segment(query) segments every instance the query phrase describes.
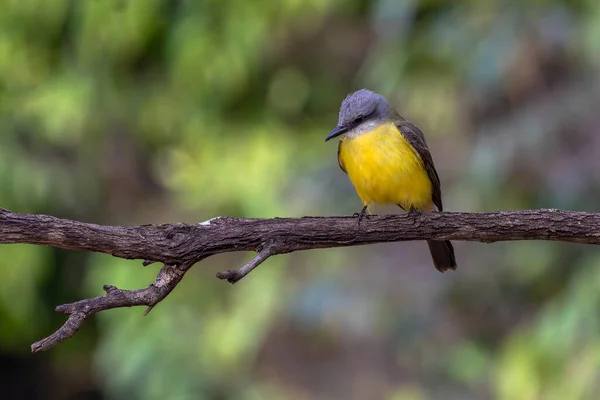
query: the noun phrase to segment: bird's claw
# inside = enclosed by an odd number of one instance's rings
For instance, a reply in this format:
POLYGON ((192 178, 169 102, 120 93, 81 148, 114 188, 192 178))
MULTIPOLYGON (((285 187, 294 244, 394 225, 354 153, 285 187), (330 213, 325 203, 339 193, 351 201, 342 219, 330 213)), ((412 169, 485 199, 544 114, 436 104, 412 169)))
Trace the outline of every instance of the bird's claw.
POLYGON ((417 221, 416 220, 422 213, 421 211, 411 207, 407 213, 408 217, 413 219, 413 223, 417 221))
POLYGON ((369 216, 368 215, 366 212, 367 208, 366 204, 361 210, 362 211, 353 214, 353 217, 357 217, 358 219, 358 226, 360 226, 360 224, 363 218, 367 218, 367 220, 369 216))

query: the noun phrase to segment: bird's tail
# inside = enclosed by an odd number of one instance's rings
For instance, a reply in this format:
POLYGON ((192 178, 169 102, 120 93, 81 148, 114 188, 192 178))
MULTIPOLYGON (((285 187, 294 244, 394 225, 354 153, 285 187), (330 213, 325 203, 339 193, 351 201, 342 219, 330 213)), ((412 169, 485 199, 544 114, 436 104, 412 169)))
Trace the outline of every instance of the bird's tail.
POLYGON ((429 246, 430 252, 436 269, 442 272, 449 270, 454 270, 457 268, 453 246, 450 241, 440 241, 428 240, 427 242, 429 246))

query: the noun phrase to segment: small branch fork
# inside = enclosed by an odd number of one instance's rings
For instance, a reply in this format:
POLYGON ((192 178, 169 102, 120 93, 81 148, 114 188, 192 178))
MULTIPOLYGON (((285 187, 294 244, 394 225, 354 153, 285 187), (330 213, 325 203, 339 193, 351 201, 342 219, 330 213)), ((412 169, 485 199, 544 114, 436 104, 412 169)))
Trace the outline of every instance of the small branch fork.
POLYGON ((216 273, 216 277, 222 280, 226 280, 230 283, 234 284, 236 283, 247 275, 258 266, 269 258, 269 257, 277 254, 272 248, 266 247, 257 254, 253 259, 238 270, 228 270, 216 273))
POLYGON ((102 252, 119 258, 143 260, 143 265, 163 263, 154 282, 146 288, 134 290, 124 290, 108 285, 104 285, 105 295, 59 306, 55 310, 69 316, 64 325, 51 335, 31 345, 33 353, 49 349, 74 335, 86 319, 98 312, 118 307, 147 306, 144 316, 174 289, 193 265, 211 255, 235 251, 258 251, 257 256, 238 270, 229 270, 217 273, 218 278, 233 283, 238 282, 271 256, 303 250, 364 245, 375 243, 432 239, 487 242, 522 240, 546 240, 594 244, 600 244, 600 213, 592 213, 543 209, 507 212, 473 213, 444 212, 426 213, 414 216, 400 215, 371 216, 358 224, 356 217, 315 217, 260 219, 247 219, 220 217, 196 224, 168 224, 131 226, 107 226, 62 219, 45 215, 16 213, 0 208, 0 244, 21 243, 52 246, 68 250, 102 252))
POLYGON ((75 335, 85 320, 95 313, 112 308, 138 306, 148 306, 143 315, 147 315, 157 303, 161 301, 171 292, 184 276, 185 270, 175 266, 165 265, 160 271, 155 281, 149 286, 143 289, 133 290, 122 290, 110 285, 103 285, 105 295, 55 307, 57 311, 69 316, 64 325, 51 335, 35 343, 31 347, 33 353, 47 350, 75 335))

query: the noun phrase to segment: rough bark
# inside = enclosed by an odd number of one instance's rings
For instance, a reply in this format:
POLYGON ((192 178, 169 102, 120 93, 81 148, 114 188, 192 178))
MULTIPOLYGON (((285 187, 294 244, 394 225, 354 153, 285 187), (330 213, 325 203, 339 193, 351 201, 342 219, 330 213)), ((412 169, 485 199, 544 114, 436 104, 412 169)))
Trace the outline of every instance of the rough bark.
POLYGON ((519 240, 547 240, 593 244, 600 244, 600 214, 557 210, 535 210, 504 212, 476 213, 445 212, 439 213, 424 213, 418 216, 402 215, 369 216, 358 226, 356 217, 321 217, 250 219, 219 217, 196 224, 167 224, 131 226, 107 226, 80 222, 43 215, 15 213, 0 208, 0 244, 22 243, 51 246, 71 250, 100 252, 127 259, 142 259, 145 265, 157 262, 164 264, 154 283, 146 288, 137 290, 123 290, 110 286, 105 286, 106 295, 56 307, 56 311, 69 315, 67 322, 54 334, 32 345, 32 352, 46 350, 74 335, 88 317, 100 311, 113 308, 146 305, 148 312, 168 295, 182 279, 186 271, 199 261, 214 254, 236 251, 255 251, 259 254, 241 269, 218 272, 217 277, 235 284, 270 256, 310 249, 365 245, 374 243, 433 239, 489 242, 519 240))

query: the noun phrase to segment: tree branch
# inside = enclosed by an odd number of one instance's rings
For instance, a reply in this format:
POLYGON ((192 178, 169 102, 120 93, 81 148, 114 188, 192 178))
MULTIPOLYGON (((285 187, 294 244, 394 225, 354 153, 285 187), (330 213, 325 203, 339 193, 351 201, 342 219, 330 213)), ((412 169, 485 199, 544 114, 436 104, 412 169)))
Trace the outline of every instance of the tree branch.
POLYGON ((309 249, 365 245, 373 243, 433 239, 489 242, 519 240, 547 240, 594 244, 600 244, 600 214, 557 210, 539 210, 481 213, 461 213, 457 212, 425 213, 415 217, 403 215, 371 216, 358 225, 355 217, 320 217, 253 219, 218 217, 201 223, 146 225, 128 227, 91 224, 42 215, 14 213, 0 208, 0 244, 22 243, 52 246, 72 250, 100 252, 127 259, 141 259, 146 266, 157 261, 165 265, 160 271, 155 282, 146 288, 137 290, 122 290, 107 285, 105 295, 57 307, 58 311, 70 316, 67 322, 54 334, 32 345, 32 352, 46 350, 74 335, 86 319, 97 312, 112 308, 144 305, 149 307, 146 313, 167 296, 182 279, 186 271, 199 261, 214 254, 236 251, 257 251, 258 255, 238 271, 230 270, 219 273, 218 277, 234 284, 271 256, 309 249))
POLYGON ((184 276, 185 271, 176 267, 165 265, 160 271, 155 281, 147 288, 135 290, 122 290, 110 285, 104 285, 105 295, 55 307, 57 311, 70 316, 64 325, 51 335, 33 344, 31 348, 33 353, 50 349, 59 343, 72 337, 80 328, 86 319, 97 312, 113 308, 145 305, 149 306, 143 315, 147 315, 154 306, 161 301, 171 292, 184 276))
POLYGON ((217 278, 224 280, 226 280, 230 283, 234 284, 247 275, 259 265, 271 256, 277 254, 272 247, 267 247, 260 251, 257 256, 238 270, 228 270, 221 272, 217 273, 217 278))

